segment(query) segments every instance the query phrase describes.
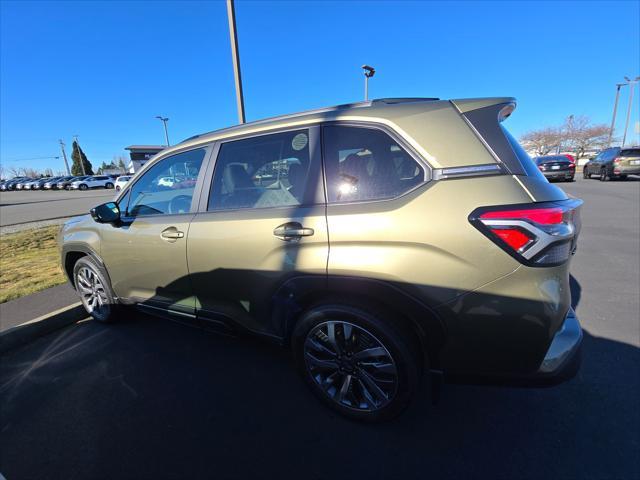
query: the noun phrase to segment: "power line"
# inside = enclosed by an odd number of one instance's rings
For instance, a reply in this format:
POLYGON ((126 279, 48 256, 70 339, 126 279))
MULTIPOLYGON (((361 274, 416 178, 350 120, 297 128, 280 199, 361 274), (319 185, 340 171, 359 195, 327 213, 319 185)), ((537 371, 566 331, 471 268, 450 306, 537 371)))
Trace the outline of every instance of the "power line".
POLYGON ((48 157, 35 157, 31 158, 13 159, 8 160, 2 159, 2 162, 8 162, 6 163, 13 162, 30 161, 46 159, 58 159, 61 157, 57 156, 50 156, 48 157))

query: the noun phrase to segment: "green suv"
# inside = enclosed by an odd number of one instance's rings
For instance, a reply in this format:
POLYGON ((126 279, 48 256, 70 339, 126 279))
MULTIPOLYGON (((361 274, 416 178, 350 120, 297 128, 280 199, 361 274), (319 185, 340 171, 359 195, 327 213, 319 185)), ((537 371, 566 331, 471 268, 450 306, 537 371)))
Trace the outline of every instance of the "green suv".
POLYGON ((607 181, 611 179, 617 179, 626 180, 628 175, 640 175, 640 147, 629 147, 625 148, 617 147, 606 148, 594 158, 588 161, 583 168, 583 176, 586 180, 594 175, 599 176, 600 181, 607 181))
POLYGON ((67 222, 60 233, 61 264, 89 313, 98 321, 116 321, 123 306, 135 305, 146 311, 222 332, 256 334, 291 347, 297 368, 314 393, 330 406, 349 417, 371 421, 393 417, 406 407, 420 383, 447 375, 473 375, 531 380, 567 378, 577 368, 582 332, 570 305, 569 266, 580 228, 580 202, 550 184, 501 123, 515 110, 514 98, 447 100, 413 98, 375 100, 268 119, 196 136, 161 152, 127 183, 114 201, 95 207, 90 214, 67 222))

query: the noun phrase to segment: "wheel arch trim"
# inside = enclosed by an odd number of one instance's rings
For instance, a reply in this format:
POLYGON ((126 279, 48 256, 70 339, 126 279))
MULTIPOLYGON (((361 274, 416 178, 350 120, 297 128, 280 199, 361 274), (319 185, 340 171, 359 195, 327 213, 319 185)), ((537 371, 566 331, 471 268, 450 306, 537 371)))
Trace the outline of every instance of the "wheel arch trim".
POLYGON ((302 312, 315 303, 328 299, 334 302, 340 297, 346 304, 350 300, 357 304, 369 303, 400 314, 418 338, 420 345, 431 368, 438 368, 438 352, 446 340, 447 334, 445 325, 436 312, 423 302, 404 290, 389 282, 381 280, 361 277, 337 276, 322 277, 309 275, 300 275, 287 280, 277 289, 272 298, 271 312, 274 317, 279 319, 284 342, 288 343, 298 318, 302 312))
POLYGON ((104 262, 95 250, 86 244, 77 242, 70 242, 62 246, 61 258, 62 268, 69 282, 74 286, 74 281, 72 276, 73 272, 68 270, 67 261, 70 255, 80 253, 84 254, 81 256, 88 256, 94 260, 103 270, 110 284, 111 284, 111 280, 104 262))

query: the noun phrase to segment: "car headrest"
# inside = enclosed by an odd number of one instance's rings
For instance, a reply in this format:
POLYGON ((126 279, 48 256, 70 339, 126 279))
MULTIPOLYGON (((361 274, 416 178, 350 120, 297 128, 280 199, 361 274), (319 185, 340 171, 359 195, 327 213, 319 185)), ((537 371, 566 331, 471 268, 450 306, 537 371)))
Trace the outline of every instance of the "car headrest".
POLYGON ((241 164, 231 164, 226 166, 223 175, 223 186, 227 193, 232 193, 237 189, 255 187, 249 175, 241 164))

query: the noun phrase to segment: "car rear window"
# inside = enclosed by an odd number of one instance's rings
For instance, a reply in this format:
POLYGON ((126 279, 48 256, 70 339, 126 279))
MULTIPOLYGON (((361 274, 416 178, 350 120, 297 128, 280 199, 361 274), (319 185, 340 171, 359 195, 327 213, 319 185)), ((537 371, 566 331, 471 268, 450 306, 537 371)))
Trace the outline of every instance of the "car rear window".
POLYGON ((483 139, 495 156, 499 159, 510 174, 531 176, 543 179, 544 177, 537 167, 535 163, 518 142, 508 131, 498 119, 500 112, 507 104, 497 104, 469 111, 463 114, 475 130, 478 135, 483 139))
POLYGON ((500 127, 511 147, 519 163, 527 176, 542 176, 535 163, 528 154, 522 147, 520 144, 501 123, 500 127))
POLYGON ((631 149, 625 149, 621 150, 620 155, 621 156, 628 156, 633 157, 640 156, 640 148, 633 148, 631 149))
POLYGON ((564 162, 569 163, 569 159, 566 156, 562 155, 555 155, 553 156, 536 157, 536 164, 540 164, 548 162, 564 162))

